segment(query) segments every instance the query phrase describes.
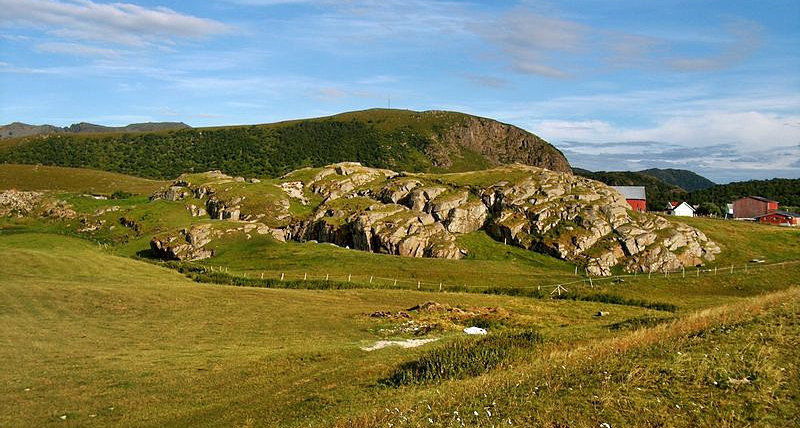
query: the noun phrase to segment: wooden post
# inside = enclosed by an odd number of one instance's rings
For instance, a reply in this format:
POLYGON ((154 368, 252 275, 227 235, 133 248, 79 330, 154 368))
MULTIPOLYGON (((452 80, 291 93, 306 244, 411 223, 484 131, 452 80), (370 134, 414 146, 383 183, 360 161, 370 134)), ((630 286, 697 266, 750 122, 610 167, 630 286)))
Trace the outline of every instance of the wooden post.
POLYGON ((715 277, 717 274, 717 267, 715 267, 714 272, 715 277))
POLYGON ((261 274, 260 278, 263 280, 264 278, 264 274, 262 271, 261 274))
POLYGON ((370 276, 369 283, 372 284, 373 282, 373 276, 370 276))
POLYGON ((732 263, 731 268, 731 274, 735 273, 734 272, 734 266, 732 263))
POLYGON ((440 281, 439 286, 439 290, 441 293, 442 289, 442 284, 440 281))
POLYGON ((348 282, 351 282, 351 276, 353 275, 349 274, 348 275, 348 282))
POLYGON ((420 283, 421 284, 419 280, 417 284, 417 288, 419 291, 420 287, 420 283))
POLYGON ((304 277, 303 280, 306 281, 307 279, 307 273, 304 273, 304 277))
POLYGON ((281 273, 281 275, 280 280, 283 281, 285 276, 285 273, 281 273))
POLYGON ((328 281, 329 279, 329 274, 326 274, 325 280, 328 281))

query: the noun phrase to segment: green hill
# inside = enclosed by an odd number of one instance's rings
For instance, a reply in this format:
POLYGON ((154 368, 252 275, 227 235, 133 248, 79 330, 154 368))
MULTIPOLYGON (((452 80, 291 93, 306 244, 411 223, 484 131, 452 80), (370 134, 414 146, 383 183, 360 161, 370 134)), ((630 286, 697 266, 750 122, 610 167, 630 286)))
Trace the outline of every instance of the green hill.
POLYGON ((121 127, 111 127, 93 124, 84 122, 73 124, 68 127, 58 127, 51 125, 33 125, 17 122, 0 126, 0 139, 23 137, 36 135, 62 133, 96 133, 119 132, 148 132, 164 130, 189 128, 189 126, 180 122, 157 122, 137 123, 131 124, 121 127))
POLYGON ((714 182, 700 175, 688 170, 676 169, 665 169, 653 168, 640 171, 638 172, 653 176, 660 179, 665 182, 679 187, 687 191, 692 191, 704 189, 714 186, 714 182))
POLYGON ((537 136, 518 128, 489 119, 452 112, 434 111, 418 112, 403 110, 374 109, 321 118, 298 120, 262 125, 198 128, 140 133, 58 134, 5 140, 0 143, 0 163, 36 164, 91 168, 158 179, 173 178, 182 173, 218 169, 233 175, 275 177, 304 166, 320 166, 341 161, 358 161, 368 166, 389 168, 397 170, 436 172, 466 171, 515 162, 538 166, 558 171, 570 171, 569 164, 561 152, 537 136))

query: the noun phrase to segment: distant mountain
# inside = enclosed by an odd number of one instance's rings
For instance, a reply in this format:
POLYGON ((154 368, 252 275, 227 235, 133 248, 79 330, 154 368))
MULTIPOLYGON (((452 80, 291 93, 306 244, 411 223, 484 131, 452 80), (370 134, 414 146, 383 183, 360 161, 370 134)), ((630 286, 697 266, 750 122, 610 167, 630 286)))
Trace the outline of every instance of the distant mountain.
POLYGON ((653 176, 665 182, 679 187, 689 192, 713 187, 715 183, 708 179, 700 175, 688 170, 678 169, 665 169, 653 168, 644 170, 638 172, 653 176))
POLYGON ((620 171, 610 171, 612 172, 600 171, 594 172, 583 169, 573 168, 575 174, 596 180, 612 186, 644 186, 646 190, 647 202, 647 209, 653 211, 660 211, 665 210, 666 203, 669 201, 682 200, 686 198, 687 192, 682 188, 673 184, 668 183, 654 176, 642 172, 620 171))
POLYGON ((71 125, 68 127, 58 127, 51 125, 32 125, 19 122, 14 122, 10 124, 0 126, 0 138, 9 138, 24 137, 36 135, 64 133, 82 134, 87 133, 128 132, 149 132, 190 128, 190 126, 180 122, 159 122, 137 123, 132 124, 122 127, 110 127, 83 122, 71 125))
POLYGON ((57 132, 42 137, 5 140, 0 146, 0 163, 35 164, 91 168, 152 178, 174 178, 182 173, 218 169, 232 175, 277 177, 295 169, 310 166, 320 166, 343 161, 356 161, 368 166, 415 172, 457 172, 484 169, 506 164, 520 163, 562 172, 571 172, 571 167, 562 153, 546 141, 528 131, 490 119, 456 112, 372 109, 319 118, 294 120, 269 124, 180 129, 161 132, 123 133, 131 128, 96 135, 96 125, 80 124, 69 127, 77 132, 57 132))

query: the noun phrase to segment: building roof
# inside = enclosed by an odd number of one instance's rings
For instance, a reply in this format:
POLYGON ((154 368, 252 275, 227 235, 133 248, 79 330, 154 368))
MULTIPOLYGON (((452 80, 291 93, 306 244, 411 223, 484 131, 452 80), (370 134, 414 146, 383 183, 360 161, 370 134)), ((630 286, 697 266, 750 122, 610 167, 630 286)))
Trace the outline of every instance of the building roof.
POLYGON ((685 205, 691 209, 692 211, 696 211, 696 207, 693 206, 684 201, 680 202, 670 201, 668 203, 672 210, 677 209, 680 205, 685 205))
POLYGON ((644 186, 610 186, 619 192, 627 199, 633 199, 646 200, 646 192, 644 186))
POLYGON ((748 198, 753 199, 764 202, 773 203, 778 203, 778 201, 771 200, 763 197, 757 196, 746 196, 748 197, 741 198, 739 199, 744 199, 748 198))
POLYGON ((786 217, 800 218, 800 214, 784 211, 773 211, 768 213, 757 216, 754 218, 759 218, 764 217, 770 215, 778 215, 786 217))

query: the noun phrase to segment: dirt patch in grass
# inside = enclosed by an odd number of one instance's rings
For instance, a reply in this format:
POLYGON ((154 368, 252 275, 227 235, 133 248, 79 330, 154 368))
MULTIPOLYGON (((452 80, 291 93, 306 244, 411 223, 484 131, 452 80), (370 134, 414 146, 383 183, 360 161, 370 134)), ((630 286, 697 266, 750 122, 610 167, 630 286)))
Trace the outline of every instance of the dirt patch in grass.
POLYGON ((383 337, 401 334, 411 334, 417 336, 422 336, 434 331, 454 331, 461 330, 466 327, 479 327, 487 329, 494 329, 519 324, 509 311, 498 307, 473 307, 465 308, 429 301, 401 311, 378 311, 367 314, 369 318, 383 321, 382 325, 372 331, 383 337))

